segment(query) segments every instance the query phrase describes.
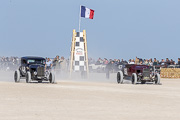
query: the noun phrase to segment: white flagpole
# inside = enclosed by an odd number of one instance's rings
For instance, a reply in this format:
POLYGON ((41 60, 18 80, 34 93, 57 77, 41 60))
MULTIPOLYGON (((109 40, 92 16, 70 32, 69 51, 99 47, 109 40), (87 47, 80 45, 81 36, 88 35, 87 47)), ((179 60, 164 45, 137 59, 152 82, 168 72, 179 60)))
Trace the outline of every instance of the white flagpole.
POLYGON ((81 6, 80 4, 80 8, 79 19, 79 31, 80 33, 80 29, 81 17, 81 6))

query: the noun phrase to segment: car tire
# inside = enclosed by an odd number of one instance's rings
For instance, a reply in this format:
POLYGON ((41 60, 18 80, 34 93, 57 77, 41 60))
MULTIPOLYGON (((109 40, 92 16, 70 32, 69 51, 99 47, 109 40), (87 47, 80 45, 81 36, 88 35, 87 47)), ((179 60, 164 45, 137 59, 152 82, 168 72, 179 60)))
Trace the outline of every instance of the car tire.
POLYGON ((26 74, 26 83, 30 83, 31 81, 31 73, 28 71, 26 74))
POLYGON ((133 73, 132 76, 132 84, 137 84, 137 77, 136 73, 133 73))
POLYGON ((49 76, 49 82, 51 83, 55 83, 55 77, 54 73, 51 72, 49 76))
POLYGON ((120 84, 118 83, 122 84, 123 82, 123 75, 122 71, 119 71, 117 74, 117 83, 120 84))
POLYGON ((14 79, 16 83, 20 82, 20 71, 18 70, 16 70, 14 74, 14 79))
POLYGON ((158 72, 155 76, 155 84, 160 84, 160 74, 158 72))

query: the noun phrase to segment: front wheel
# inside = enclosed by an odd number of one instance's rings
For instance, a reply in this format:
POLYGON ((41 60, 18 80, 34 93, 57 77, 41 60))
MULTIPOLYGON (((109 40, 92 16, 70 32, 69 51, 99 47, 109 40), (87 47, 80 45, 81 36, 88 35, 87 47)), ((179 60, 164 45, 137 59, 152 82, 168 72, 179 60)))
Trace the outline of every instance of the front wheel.
POLYGON ((132 76, 132 84, 137 84, 137 77, 136 73, 133 73, 132 76))
POLYGON ((31 81, 31 73, 28 71, 26 74, 26 83, 30 83, 31 81))
POLYGON ((49 76, 49 82, 51 83, 55 83, 55 75, 51 72, 49 76))
POLYGON ((122 85, 123 81, 123 75, 122 71, 119 71, 117 74, 117 81, 118 85, 120 82, 122 85))
POLYGON ((160 74, 158 72, 155 76, 155 84, 160 84, 160 74))

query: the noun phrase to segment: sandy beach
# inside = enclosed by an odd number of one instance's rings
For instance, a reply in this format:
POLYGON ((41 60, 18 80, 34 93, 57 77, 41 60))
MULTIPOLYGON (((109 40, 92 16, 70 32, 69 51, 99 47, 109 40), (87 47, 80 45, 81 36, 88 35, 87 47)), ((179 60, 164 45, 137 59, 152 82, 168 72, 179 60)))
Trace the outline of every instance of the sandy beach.
POLYGON ((161 79, 162 85, 144 84, 133 85, 128 83, 126 84, 117 84, 115 79, 113 77, 109 80, 84 80, 57 80, 57 84, 41 83, 32 83, 28 84, 23 81, 20 83, 14 83, 13 78, 13 72, 1 72, 0 85, 0 120, 180 120, 180 113, 179 115, 180 108, 180 79, 161 79))

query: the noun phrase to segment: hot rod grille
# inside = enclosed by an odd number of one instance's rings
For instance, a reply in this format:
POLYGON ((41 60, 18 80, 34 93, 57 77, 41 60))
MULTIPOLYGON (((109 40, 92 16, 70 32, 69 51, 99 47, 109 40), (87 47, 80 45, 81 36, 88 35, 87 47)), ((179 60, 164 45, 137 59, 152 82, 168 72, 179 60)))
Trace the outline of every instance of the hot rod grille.
POLYGON ((40 76, 44 76, 44 67, 38 67, 37 70, 37 75, 40 76))
POLYGON ((143 71, 143 78, 145 79, 149 79, 150 75, 150 69, 146 68, 144 68, 143 71))

